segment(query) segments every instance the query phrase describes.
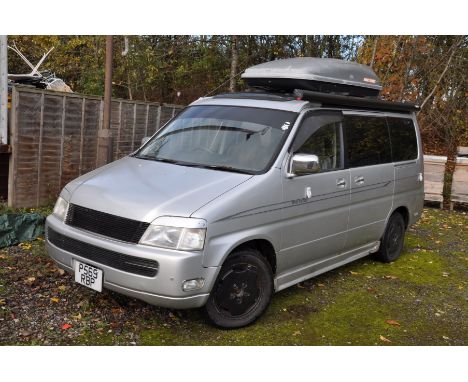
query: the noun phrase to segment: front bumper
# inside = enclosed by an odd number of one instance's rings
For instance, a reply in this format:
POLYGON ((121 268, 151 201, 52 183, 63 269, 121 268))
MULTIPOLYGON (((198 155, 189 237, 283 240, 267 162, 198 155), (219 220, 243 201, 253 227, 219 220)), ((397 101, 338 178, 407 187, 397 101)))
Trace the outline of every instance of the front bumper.
POLYGON ((50 228, 63 235, 105 249, 129 255, 157 261, 159 266, 156 276, 148 277, 127 272, 110 267, 88 259, 78 254, 66 251, 52 244, 46 234, 46 246, 48 253, 61 267, 70 272, 74 272, 73 263, 75 259, 95 266, 103 271, 103 287, 147 302, 154 305, 177 309, 194 308, 203 306, 207 300, 218 271, 218 267, 203 267, 203 252, 190 252, 169 250, 122 242, 94 234, 68 226, 51 214, 46 221, 46 232, 50 228), (205 279, 205 283, 202 289, 190 292, 183 292, 182 287, 183 281, 201 277, 205 279))

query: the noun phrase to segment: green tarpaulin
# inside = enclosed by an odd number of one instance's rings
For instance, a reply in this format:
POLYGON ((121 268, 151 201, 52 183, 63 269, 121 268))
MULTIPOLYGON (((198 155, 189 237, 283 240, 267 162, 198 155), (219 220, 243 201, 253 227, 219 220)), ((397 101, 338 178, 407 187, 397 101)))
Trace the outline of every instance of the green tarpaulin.
POLYGON ((44 233, 44 216, 36 213, 31 213, 27 214, 6 214, 0 215, 0 248, 18 244, 19 243, 33 240, 44 233))

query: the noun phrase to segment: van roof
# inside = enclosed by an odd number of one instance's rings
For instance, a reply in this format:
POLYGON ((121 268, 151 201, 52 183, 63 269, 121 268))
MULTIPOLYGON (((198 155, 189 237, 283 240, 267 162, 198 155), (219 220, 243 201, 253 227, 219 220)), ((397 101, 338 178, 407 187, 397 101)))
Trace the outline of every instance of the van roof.
POLYGON ((311 104, 307 101, 301 100, 297 100, 294 98, 286 99, 279 97, 275 97, 259 96, 255 93, 244 92, 246 93, 233 93, 226 95, 221 95, 210 97, 199 98, 199 99, 190 104, 190 106, 209 105, 241 106, 246 107, 252 107, 272 109, 296 112, 300 112, 305 107, 311 104))

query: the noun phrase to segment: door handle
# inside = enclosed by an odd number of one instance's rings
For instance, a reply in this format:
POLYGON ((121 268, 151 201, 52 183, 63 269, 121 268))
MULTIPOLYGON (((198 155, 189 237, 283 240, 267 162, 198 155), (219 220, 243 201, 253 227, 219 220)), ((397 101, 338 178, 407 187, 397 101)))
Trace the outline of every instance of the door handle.
POLYGON ((357 184, 363 184, 364 182, 364 177, 362 176, 358 176, 354 177, 354 182, 357 184))
POLYGON ((343 178, 338 178, 336 182, 337 188, 345 188, 346 186, 346 180, 343 178))

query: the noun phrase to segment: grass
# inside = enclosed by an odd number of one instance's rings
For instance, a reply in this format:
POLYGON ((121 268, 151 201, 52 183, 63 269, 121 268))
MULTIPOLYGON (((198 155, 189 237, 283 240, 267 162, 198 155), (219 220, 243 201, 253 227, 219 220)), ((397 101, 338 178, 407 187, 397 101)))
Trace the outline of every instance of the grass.
MULTIPOLYGON (((42 260, 21 275, 21 281, 31 275, 50 274, 48 286, 38 290, 45 298, 44 302, 37 301, 40 297, 22 300, 22 304, 43 304, 50 315, 45 320, 36 319, 40 324, 30 336, 23 336, 11 325, 7 334, 0 329, 0 342, 11 344, 43 344, 45 339, 52 344, 137 345, 467 345, 467 308, 468 214, 464 212, 452 212, 426 208, 421 220, 407 232, 403 256, 394 263, 382 264, 368 257, 277 293, 266 313, 254 324, 238 330, 221 330, 208 324, 200 310, 177 311, 159 308, 106 291, 100 294, 74 284, 70 276, 51 271, 53 266, 44 251, 43 242, 36 240, 28 251, 18 247, 2 251, 0 274, 0 297, 7 301, 1 306, 4 312, 11 308, 19 318, 21 314, 17 307, 8 306, 19 286, 10 280, 8 267, 23 267, 22 256, 36 257, 42 260), (64 322, 71 322, 74 328, 62 332, 58 326, 64 322), (51 296, 58 296, 61 302, 49 303, 51 296), (72 319, 79 313, 80 320, 72 319)), ((31 308, 25 316, 34 314, 39 310, 31 308)), ((3 315, 6 321, 10 314, 3 315)))

